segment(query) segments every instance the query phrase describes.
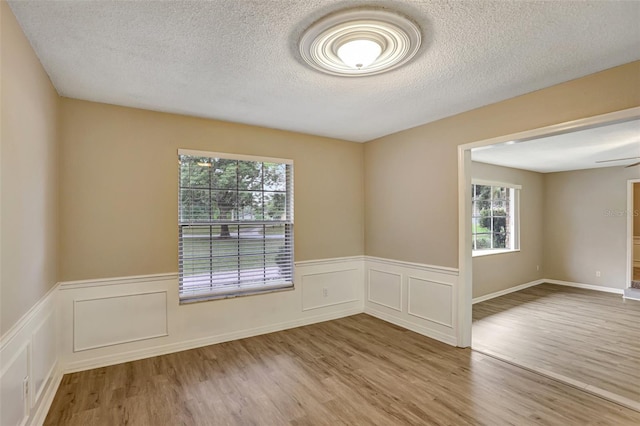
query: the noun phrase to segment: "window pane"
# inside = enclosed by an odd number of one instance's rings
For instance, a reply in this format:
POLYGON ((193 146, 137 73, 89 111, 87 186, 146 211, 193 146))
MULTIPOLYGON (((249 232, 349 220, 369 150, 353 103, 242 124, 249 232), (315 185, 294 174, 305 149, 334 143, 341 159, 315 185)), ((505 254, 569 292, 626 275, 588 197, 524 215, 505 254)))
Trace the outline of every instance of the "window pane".
POLYGON ((237 186, 237 160, 220 159, 216 159, 213 161, 212 174, 212 187, 216 189, 235 189, 237 186))
POLYGON ((264 195, 265 219, 272 220, 286 220, 286 194, 284 193, 265 192, 264 195))
POLYGON ((209 188, 210 184, 210 167, 200 165, 197 163, 206 164, 210 164, 206 162, 208 159, 196 157, 182 157, 180 161, 181 176, 180 183, 180 187, 203 188, 209 188))
POLYGON ((264 191, 286 191, 286 164, 267 163, 263 163, 264 187, 264 191))
POLYGON ((478 210, 478 215, 482 215, 485 211, 489 214, 490 214, 491 206, 491 202, 489 201, 476 201, 476 205, 478 210))
POLYGON ((210 219, 211 212, 209 194, 209 190, 199 189, 181 189, 180 194, 181 205, 180 212, 180 219, 185 222, 192 221, 206 221, 210 219))
POLYGON ((492 219, 493 221, 493 232, 506 232, 507 222, 507 218, 505 217, 496 217, 492 219))
POLYGON ((491 198, 491 186, 481 185, 476 185, 476 189, 477 199, 482 200, 490 200, 491 198))
POLYGON ((483 249, 491 248, 491 234, 479 234, 477 235, 476 236, 476 247, 478 250, 483 249))
POLYGON ((506 243, 506 233, 494 233, 493 236, 493 248, 507 248, 506 243))
POLYGON ((507 212, 507 201, 503 200, 499 200, 497 201, 493 201, 492 203, 493 211, 494 209, 493 215, 496 216, 505 216, 507 212))
POLYGON ((238 161, 238 188, 244 190, 262 190, 262 163, 258 162, 244 161, 238 161))
POLYGON ((242 191, 238 193, 238 220, 263 220, 263 192, 246 192, 242 191))
POLYGON ((211 219, 216 220, 233 220, 237 217, 236 206, 237 201, 236 198, 236 192, 226 190, 215 190, 211 191, 212 205, 212 215, 211 219))
POLYGON ((494 187, 495 190, 494 195, 494 199, 504 200, 508 200, 508 196, 509 188, 503 187, 494 187))

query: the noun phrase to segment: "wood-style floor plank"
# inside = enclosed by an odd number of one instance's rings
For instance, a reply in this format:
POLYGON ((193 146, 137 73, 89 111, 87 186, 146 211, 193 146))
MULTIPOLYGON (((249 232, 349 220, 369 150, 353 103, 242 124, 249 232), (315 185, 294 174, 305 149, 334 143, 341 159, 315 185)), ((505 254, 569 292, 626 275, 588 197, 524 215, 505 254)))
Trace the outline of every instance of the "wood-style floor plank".
POLYGON ((467 349, 454 348, 364 314, 270 334, 98 369, 65 375, 46 419, 45 425, 402 425, 640 425, 640 414, 576 389, 467 349))
POLYGON ((640 302, 623 299, 620 295, 551 284, 542 284, 473 305, 473 347, 531 367, 559 374, 635 401, 640 402, 640 302))

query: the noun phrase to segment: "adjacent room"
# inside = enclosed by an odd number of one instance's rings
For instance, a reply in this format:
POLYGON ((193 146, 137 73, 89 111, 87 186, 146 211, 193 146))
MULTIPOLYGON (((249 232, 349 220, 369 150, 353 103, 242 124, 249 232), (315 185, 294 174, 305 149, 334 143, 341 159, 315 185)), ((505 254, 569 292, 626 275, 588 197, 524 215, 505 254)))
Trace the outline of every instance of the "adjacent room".
POLYGON ((637 394, 638 328, 636 218, 640 106, 640 2, 332 0, 100 1, 0 0, 0 425, 325 425, 481 424, 492 425, 640 424, 637 394), (528 148, 514 158, 540 161, 545 168, 477 157, 528 148), (578 134, 613 129, 626 139, 598 138, 597 148, 578 134), (586 355, 570 348, 562 332, 595 352, 586 355), (545 143, 558 147, 571 138, 563 152, 545 156, 545 143), (573 366, 581 375, 576 378, 553 365, 573 366))
POLYGON ((473 349, 480 351, 590 390, 629 406, 640 407, 640 298, 640 290, 633 287, 635 223, 640 212, 634 197, 634 187, 640 180, 640 122, 635 119, 529 140, 509 142, 475 148, 472 153, 473 289, 473 349))

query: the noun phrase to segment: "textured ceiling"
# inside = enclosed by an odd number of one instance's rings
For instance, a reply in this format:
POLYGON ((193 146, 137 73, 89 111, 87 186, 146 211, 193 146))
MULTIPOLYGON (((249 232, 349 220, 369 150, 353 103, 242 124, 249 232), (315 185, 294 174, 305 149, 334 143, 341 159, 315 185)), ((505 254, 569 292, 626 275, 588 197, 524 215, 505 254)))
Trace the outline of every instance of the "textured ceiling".
POLYGON ((10 1, 11 7, 59 93, 66 97, 231 121, 358 141, 365 141, 625 63, 640 59, 640 1, 462 1, 458 0, 428 1, 234 0, 182 2, 172 1, 38 1, 10 1), (297 43, 303 31, 313 22, 331 12, 361 5, 390 8, 409 16, 423 28, 423 47, 409 64, 386 74, 356 79, 326 75, 306 67, 298 55, 297 43))
MULTIPOLYGON (((472 151, 472 160, 480 162, 539 172, 543 173, 629 165, 640 161, 640 120, 633 120, 619 123, 516 143, 506 143, 477 148, 472 151), (607 161, 602 164, 598 161, 607 161)), ((635 168, 640 178, 640 166, 635 168)))

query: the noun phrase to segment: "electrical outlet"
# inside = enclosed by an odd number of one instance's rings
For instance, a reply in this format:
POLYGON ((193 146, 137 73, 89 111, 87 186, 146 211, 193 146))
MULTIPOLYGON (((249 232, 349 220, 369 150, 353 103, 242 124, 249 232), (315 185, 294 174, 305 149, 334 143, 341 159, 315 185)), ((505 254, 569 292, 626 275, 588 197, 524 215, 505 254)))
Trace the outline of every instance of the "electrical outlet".
POLYGON ((540 267, 538 264, 536 267, 536 271, 540 271, 540 267))
POLYGON ((323 293, 323 297, 328 297, 328 288, 323 288, 322 293, 323 293))
POLYGON ((596 271, 595 273, 596 277, 601 277, 601 271, 596 271))

